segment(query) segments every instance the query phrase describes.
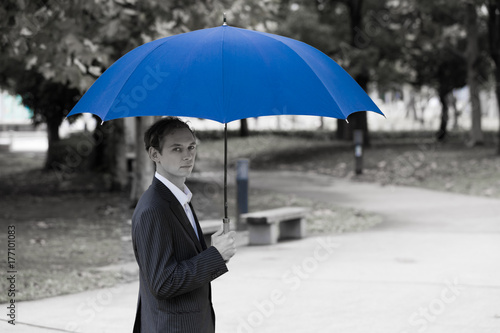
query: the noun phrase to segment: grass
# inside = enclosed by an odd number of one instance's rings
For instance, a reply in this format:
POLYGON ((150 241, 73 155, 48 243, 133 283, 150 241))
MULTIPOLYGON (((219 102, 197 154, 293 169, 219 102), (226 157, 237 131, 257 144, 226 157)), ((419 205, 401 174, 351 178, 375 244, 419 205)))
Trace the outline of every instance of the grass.
MULTIPOLYGON (((96 270, 99 267, 133 260, 128 237, 130 227, 127 222, 128 209, 120 200, 124 196, 106 193, 100 195, 96 193, 91 200, 82 194, 52 195, 44 195, 10 194, 3 202, 0 226, 7 231, 7 225, 14 225, 16 229, 16 266, 18 273, 16 300, 20 301, 40 298, 111 286, 136 279, 136 277, 109 271, 103 272, 96 270)), ((7 301, 7 294, 3 292, 0 296, 0 303, 7 301)), ((5 281, 1 281, 0 285, 5 290, 5 281)))
MULTIPOLYGON (((54 173, 40 171, 44 161, 44 154, 1 152, 0 157, 0 229, 7 231, 7 225, 16 225, 16 265, 19 272, 16 301, 36 299, 109 286, 138 279, 135 274, 98 268, 134 261, 130 235, 130 219, 132 214, 127 193, 107 192, 103 186, 105 175, 74 172, 61 182, 54 173)), ((445 144, 438 144, 421 136, 374 135, 372 148, 364 150, 364 173, 357 177, 353 172, 353 152, 350 144, 331 141, 326 134, 305 136, 289 136, 269 134, 256 135, 248 138, 229 138, 229 159, 231 168, 237 158, 251 158, 251 169, 311 171, 359 181, 416 186, 473 195, 500 197, 500 158, 494 154, 495 148, 492 143, 476 148, 466 148, 456 136, 445 144)), ((313 212, 307 219, 308 233, 314 234, 363 230, 381 222, 381 218, 375 214, 316 202, 292 195, 250 189, 250 211, 287 205, 311 207, 313 212)), ((188 185, 195 195, 194 204, 200 219, 220 218, 222 214, 222 192, 219 185, 190 181, 188 185)), ((223 148, 222 139, 202 139, 199 146, 197 170, 221 170, 223 148)), ((229 207, 235 207, 235 188, 229 187, 229 207)), ((0 304, 8 301, 7 292, 0 293, 0 304)), ((1 290, 7 290, 7 279, 1 279, 0 286, 1 290)), ((6 248, 7 238, 2 236, 0 247, 6 248)))
MULTIPOLYGON (((309 171, 357 181, 375 182, 384 185, 406 185, 464 194, 500 198, 500 156, 496 155, 496 148, 492 133, 487 136, 488 140, 484 146, 467 148, 463 142, 463 135, 459 134, 452 135, 445 144, 433 141, 431 133, 410 134, 404 133, 396 134, 372 133, 372 146, 363 152, 363 175, 354 175, 354 157, 352 144, 329 140, 325 135, 320 135, 316 138, 308 138, 264 135, 247 138, 239 138, 231 139, 229 145, 229 160, 234 162, 237 158, 250 158, 252 169, 261 169, 309 171)), ((210 141, 210 147, 222 147, 222 140, 210 141)), ((211 158, 219 160, 219 156, 211 158)), ((207 151, 206 156, 212 156, 207 151)), ((204 148, 202 143, 200 149, 204 148)))
MULTIPOLYGON (((306 230, 308 235, 361 231, 369 228, 381 222, 382 218, 378 215, 364 211, 320 202, 297 196, 293 194, 286 194, 249 188, 249 212, 287 206, 298 206, 311 208, 311 212, 306 218, 306 230)), ((194 183, 189 181, 188 186, 192 189, 193 187, 198 190, 193 198, 193 203, 197 210, 198 214, 201 219, 217 219, 222 217, 223 195, 220 191, 204 191, 203 188, 213 184, 194 183), (209 205, 211 209, 207 209, 209 205)), ((228 187, 228 203, 229 207, 236 207, 236 193, 234 187, 228 187)), ((236 216, 235 212, 229 211, 229 217, 236 216)), ((236 221, 232 217, 230 221, 236 221)))
POLYGON ((308 235, 313 235, 360 231, 365 230, 382 222, 381 216, 365 211, 314 201, 291 194, 265 193, 259 193, 259 191, 250 196, 249 211, 253 211, 285 206, 299 206, 312 208, 306 219, 306 231, 308 235))

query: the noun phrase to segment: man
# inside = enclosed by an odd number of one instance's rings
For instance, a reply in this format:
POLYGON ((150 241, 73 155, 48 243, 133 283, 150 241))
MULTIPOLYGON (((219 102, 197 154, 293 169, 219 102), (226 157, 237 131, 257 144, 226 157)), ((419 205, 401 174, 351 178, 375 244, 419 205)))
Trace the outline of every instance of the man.
POLYGON ((149 156, 156 166, 156 172, 152 184, 139 200, 132 218, 132 238, 135 255, 140 269, 140 285, 138 306, 134 328, 134 332, 150 333, 161 332, 203 333, 215 332, 215 316, 211 300, 211 281, 228 271, 226 264, 235 253, 234 231, 222 235, 222 228, 212 236, 212 246, 207 248, 203 238, 203 234, 190 201, 191 193, 184 183, 194 167, 196 152, 196 140, 194 134, 186 123, 175 117, 168 117, 160 120, 151 126, 144 135, 145 146, 149 156))

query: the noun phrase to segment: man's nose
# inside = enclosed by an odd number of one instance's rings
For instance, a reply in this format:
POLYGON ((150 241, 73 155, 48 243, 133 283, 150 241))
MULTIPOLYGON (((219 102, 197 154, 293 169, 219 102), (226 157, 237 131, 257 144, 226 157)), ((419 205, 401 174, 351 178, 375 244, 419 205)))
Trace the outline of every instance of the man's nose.
POLYGON ((193 152, 188 150, 189 151, 186 151, 183 157, 184 160, 191 160, 193 158, 194 154, 193 152))

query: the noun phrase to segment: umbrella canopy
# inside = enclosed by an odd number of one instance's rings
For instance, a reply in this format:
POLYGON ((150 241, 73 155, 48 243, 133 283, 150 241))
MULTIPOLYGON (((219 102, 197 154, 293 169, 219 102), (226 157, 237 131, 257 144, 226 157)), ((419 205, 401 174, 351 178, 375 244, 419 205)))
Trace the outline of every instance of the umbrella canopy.
POLYGON ((345 119, 352 113, 359 111, 371 111, 384 115, 358 84, 337 63, 320 51, 302 42, 277 35, 227 26, 225 23, 219 27, 199 30, 155 40, 138 47, 124 55, 105 71, 88 90, 67 116, 87 112, 100 116, 102 121, 135 116, 179 116, 211 119, 225 124, 224 185, 224 231, 229 230, 229 220, 227 216, 227 123, 239 119, 271 115, 313 115, 345 119))
POLYGON ((322 52, 302 42, 281 36, 223 25, 219 27, 199 30, 155 40, 138 47, 123 56, 99 77, 68 115, 89 112, 99 116, 104 121, 123 117, 165 115, 204 118, 226 123, 239 119, 270 115, 313 115, 345 119, 352 113, 358 111, 370 111, 383 114, 360 86, 336 63, 322 52))

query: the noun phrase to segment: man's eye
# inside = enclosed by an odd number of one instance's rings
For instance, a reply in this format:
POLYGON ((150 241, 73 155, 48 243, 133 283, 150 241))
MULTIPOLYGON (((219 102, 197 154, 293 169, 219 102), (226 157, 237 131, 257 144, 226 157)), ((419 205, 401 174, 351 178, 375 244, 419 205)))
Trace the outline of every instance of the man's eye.
POLYGON ((193 150, 196 149, 196 146, 189 146, 188 148, 189 150, 193 150))
POLYGON ((182 150, 179 148, 174 148, 173 151, 179 152, 182 150))

